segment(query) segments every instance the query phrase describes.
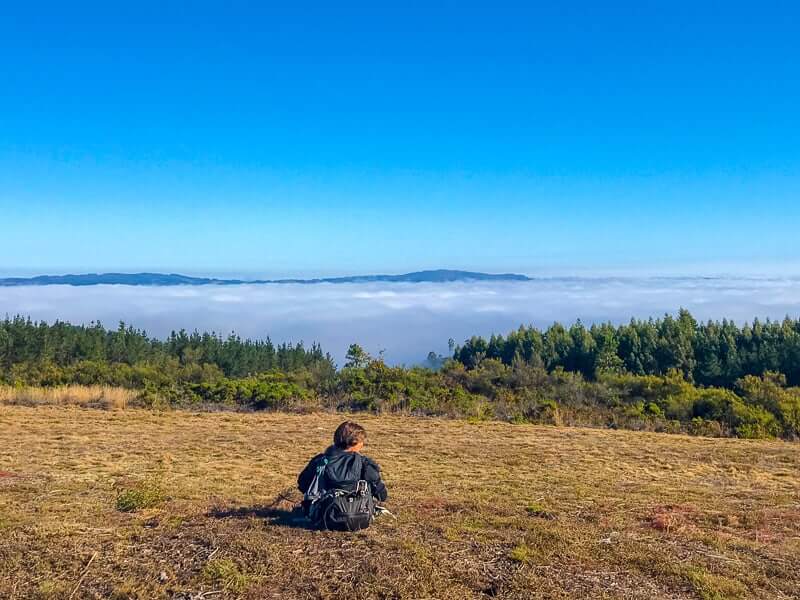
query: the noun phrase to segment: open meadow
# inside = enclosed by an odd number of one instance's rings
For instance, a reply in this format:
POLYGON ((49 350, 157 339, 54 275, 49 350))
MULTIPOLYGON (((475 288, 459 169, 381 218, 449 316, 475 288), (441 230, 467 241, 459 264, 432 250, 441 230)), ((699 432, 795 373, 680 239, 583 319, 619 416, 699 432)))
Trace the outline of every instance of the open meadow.
POLYGON ((358 535, 305 530, 289 511, 300 496, 294 489, 296 474, 313 454, 324 449, 343 415, 312 415, 164 412, 53 407, 0 406, 0 598, 381 598, 800 598, 800 445, 786 442, 696 438, 678 435, 387 416, 355 416, 369 431, 366 452, 382 465, 396 519, 384 517, 358 535))

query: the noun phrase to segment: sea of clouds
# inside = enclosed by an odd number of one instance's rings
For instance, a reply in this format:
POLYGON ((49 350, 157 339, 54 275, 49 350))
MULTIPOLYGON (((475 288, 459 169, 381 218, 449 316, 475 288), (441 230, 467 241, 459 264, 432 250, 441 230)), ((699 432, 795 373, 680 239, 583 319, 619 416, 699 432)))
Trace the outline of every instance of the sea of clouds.
POLYGON ((113 329, 122 320, 161 338, 173 330, 211 330, 224 334, 234 331, 243 337, 258 338, 270 337, 277 342, 318 342, 341 364, 349 343, 358 342, 373 354, 384 349, 387 362, 412 364, 423 361, 430 350, 445 354, 449 337, 459 343, 474 334, 506 333, 524 323, 544 327, 557 320, 568 324, 580 318, 586 324, 599 321, 626 322, 632 317, 643 318, 677 312, 683 306, 701 320, 726 318, 741 322, 758 318, 800 317, 800 279, 762 278, 558 278, 526 282, 417 284, 399 283, 345 284, 303 284, 172 287, 91 286, 87 287, 53 286, 0 288, 0 314, 20 314, 49 321, 59 319, 81 324, 96 320, 113 329))

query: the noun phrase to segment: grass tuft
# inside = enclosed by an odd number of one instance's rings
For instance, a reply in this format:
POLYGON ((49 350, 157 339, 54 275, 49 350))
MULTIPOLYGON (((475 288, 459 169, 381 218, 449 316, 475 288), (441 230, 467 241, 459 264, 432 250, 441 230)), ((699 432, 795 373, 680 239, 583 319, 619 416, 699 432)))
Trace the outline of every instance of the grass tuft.
POLYGON ((237 564, 233 561, 229 559, 219 559, 211 561, 204 566, 203 574, 208 583, 221 587, 230 592, 238 593, 244 590, 248 582, 247 576, 241 572, 237 564))
POLYGON ((527 563, 531 561, 535 553, 524 543, 522 543, 517 545, 510 551, 508 556, 512 560, 516 562, 523 563, 527 563))
POLYGON ((50 579, 46 579, 38 583, 34 596, 38 600, 55 600, 66 599, 70 592, 70 586, 66 582, 50 579))
POLYGON ((116 498, 116 510, 123 512, 129 512, 156 507, 167 499, 160 477, 153 477, 142 482, 132 487, 120 491, 116 498))
POLYGON ((688 578, 694 589, 703 600, 733 600, 749 598, 748 588, 740 582, 721 575, 711 573, 702 568, 697 567, 693 567, 687 570, 688 578))
POLYGON ((557 518, 556 514, 548 509, 545 505, 539 502, 535 502, 530 504, 526 507, 526 511, 529 516, 550 520, 553 520, 557 518))

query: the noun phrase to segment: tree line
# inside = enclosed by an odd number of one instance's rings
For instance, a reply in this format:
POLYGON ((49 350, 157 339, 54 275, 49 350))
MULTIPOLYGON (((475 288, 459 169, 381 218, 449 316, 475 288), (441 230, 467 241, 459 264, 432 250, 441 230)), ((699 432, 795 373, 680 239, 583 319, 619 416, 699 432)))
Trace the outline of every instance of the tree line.
POLYGON ((474 368, 486 359, 496 359, 509 366, 517 362, 541 367, 551 372, 557 368, 581 374, 588 380, 596 380, 603 373, 626 373, 634 375, 664 375, 677 370, 690 382, 700 385, 733 389, 739 380, 749 375, 759 376, 769 372, 782 374, 790 386, 800 385, 800 321, 787 318, 780 322, 756 320, 740 326, 729 320, 697 322, 688 310, 681 310, 676 318, 668 314, 660 319, 632 320, 627 324, 616 326, 609 323, 586 326, 579 321, 569 327, 556 323, 543 331, 533 327, 521 327, 505 336, 474 337, 455 349, 453 357, 468 368, 474 368))
POLYGON ((302 343, 294 344, 283 343, 276 345, 268 338, 264 340, 244 340, 234 333, 224 337, 216 333, 173 331, 164 341, 150 336, 145 332, 121 322, 116 330, 109 330, 96 322, 85 325, 75 325, 60 321, 49 324, 43 321, 35 322, 28 318, 18 316, 0 321, 0 375, 7 381, 19 376, 24 379, 26 370, 40 370, 47 367, 68 368, 83 363, 124 365, 130 367, 144 365, 178 368, 184 366, 205 365, 228 377, 242 377, 275 370, 286 372, 314 366, 334 369, 333 359, 316 344, 307 349, 302 343))
POLYGON ((429 355, 428 367, 391 366, 353 343, 341 368, 318 345, 282 344, 207 333, 178 331, 161 341, 122 323, 113 331, 94 323, 84 326, 58 322, 51 324, 18 317, 0 321, 0 384, 16 386, 108 385, 137 390, 139 405, 152 408, 227 408, 236 410, 341 411, 395 412, 476 419, 612 427, 721 436, 799 438, 800 434, 800 388, 798 382, 800 324, 796 321, 755 323, 738 326, 728 321, 698 324, 686 310, 676 316, 621 325, 554 325, 543 331, 524 327, 505 336, 475 337, 454 348, 452 357, 429 355))

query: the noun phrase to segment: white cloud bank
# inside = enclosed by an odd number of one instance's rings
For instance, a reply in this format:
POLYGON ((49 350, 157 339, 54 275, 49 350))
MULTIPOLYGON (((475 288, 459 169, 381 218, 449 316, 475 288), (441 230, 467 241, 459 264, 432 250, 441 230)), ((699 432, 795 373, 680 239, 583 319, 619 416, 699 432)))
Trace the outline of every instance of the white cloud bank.
POLYGON ((275 341, 317 341, 340 362, 348 345, 356 340, 373 353, 385 348, 387 360, 396 363, 419 363, 431 349, 445 354, 449 337, 459 342, 474 334, 505 333, 521 324, 546 326, 556 320, 569 323, 579 318, 586 323, 608 320, 618 322, 675 312, 683 305, 701 320, 729 318, 738 321, 800 315, 800 279, 733 279, 669 278, 583 279, 578 278, 496 283, 407 284, 403 283, 165 287, 98 286, 83 287, 57 286, 0 288, 0 314, 21 314, 50 321, 59 319, 81 324, 97 319, 110 328, 122 320, 161 338, 177 328, 217 331, 226 334, 234 330, 243 337, 260 338, 269 336, 275 341))

